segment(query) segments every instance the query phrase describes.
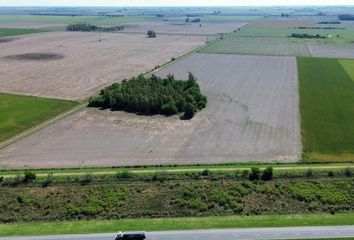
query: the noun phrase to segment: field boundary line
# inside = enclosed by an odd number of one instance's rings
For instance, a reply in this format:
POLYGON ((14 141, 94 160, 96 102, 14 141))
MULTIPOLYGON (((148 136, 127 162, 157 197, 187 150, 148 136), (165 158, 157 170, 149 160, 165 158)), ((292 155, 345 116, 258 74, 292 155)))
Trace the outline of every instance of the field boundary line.
POLYGON ((60 114, 46 120, 45 121, 34 126, 21 132, 10 138, 4 141, 0 142, 0 149, 3 149, 8 146, 22 139, 31 135, 48 126, 49 126, 58 121, 69 116, 87 106, 87 102, 86 101, 82 103, 81 103, 73 108, 60 114))

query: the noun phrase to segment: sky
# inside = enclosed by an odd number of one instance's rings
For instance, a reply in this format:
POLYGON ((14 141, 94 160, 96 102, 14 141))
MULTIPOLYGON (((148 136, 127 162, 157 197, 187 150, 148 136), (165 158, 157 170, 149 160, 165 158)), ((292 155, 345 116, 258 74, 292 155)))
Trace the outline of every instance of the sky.
POLYGON ((274 5, 279 6, 313 5, 354 5, 354 0, 0 0, 0 6, 270 6, 274 5))

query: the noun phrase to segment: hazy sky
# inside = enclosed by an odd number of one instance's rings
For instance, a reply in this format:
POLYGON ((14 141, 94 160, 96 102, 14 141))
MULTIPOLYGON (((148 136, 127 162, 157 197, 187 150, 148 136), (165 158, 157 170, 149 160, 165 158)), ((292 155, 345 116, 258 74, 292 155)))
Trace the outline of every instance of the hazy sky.
POLYGON ((0 0, 0 6, 251 6, 280 5, 354 5, 354 0, 0 0))

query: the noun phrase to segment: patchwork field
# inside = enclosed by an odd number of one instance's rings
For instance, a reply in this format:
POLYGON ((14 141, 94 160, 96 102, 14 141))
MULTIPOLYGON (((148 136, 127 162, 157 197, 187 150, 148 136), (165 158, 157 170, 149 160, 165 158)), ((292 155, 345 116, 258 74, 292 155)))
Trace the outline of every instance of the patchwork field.
POLYGON ((160 71, 158 75, 176 74, 177 78, 186 79, 189 71, 197 76, 203 92, 208 98, 207 108, 199 113, 191 121, 182 121, 177 117, 149 116, 139 116, 134 114, 87 109, 58 122, 47 128, 0 151, 0 167, 65 167, 135 165, 154 164, 217 163, 243 161, 256 161, 268 162, 272 161, 293 162, 300 158, 301 150, 296 59, 291 57, 274 57, 204 54, 195 54, 160 71))
POLYGON ((291 42, 286 38, 280 38, 258 37, 240 37, 234 34, 227 37, 222 40, 215 43, 207 47, 202 49, 201 52, 206 53, 214 53, 237 54, 267 55, 292 56, 310 56, 310 53, 306 43, 296 42, 291 42))
POLYGON ((302 138, 304 153, 304 161, 353 161, 354 155, 354 83, 348 74, 337 60, 333 59, 307 58, 299 58, 298 61, 300 84, 300 96, 301 102, 300 107, 301 111, 302 133, 302 138))
POLYGON ((81 99, 91 96, 100 88, 116 80, 130 77, 152 69, 157 65, 162 64, 195 48, 204 45, 206 40, 204 36, 178 36, 162 35, 154 39, 147 38, 145 34, 124 34, 102 33, 100 43, 98 33, 51 32, 26 36, 7 42, 0 43, 0 92, 6 92, 45 97, 67 99, 81 99))
POLYGON ((146 34, 147 31, 153 29, 156 33, 165 34, 182 34, 203 35, 217 35, 231 32, 245 25, 245 23, 236 22, 218 23, 203 23, 205 22, 197 23, 173 22, 139 22, 141 23, 124 24, 125 28, 123 32, 140 33, 146 34))
POLYGON ((51 99, 38 98, 34 97, 14 95, 0 93, 0 142, 38 124, 46 120, 72 108, 77 104, 76 102, 51 99))

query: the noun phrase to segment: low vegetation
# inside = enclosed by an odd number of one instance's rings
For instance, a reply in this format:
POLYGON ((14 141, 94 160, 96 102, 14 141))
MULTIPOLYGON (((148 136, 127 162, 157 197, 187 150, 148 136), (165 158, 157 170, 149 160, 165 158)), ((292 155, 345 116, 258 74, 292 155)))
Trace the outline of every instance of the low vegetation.
POLYGON ((66 27, 67 32, 68 31, 78 31, 85 32, 98 31, 102 31, 106 32, 111 31, 119 31, 124 30, 124 26, 123 26, 103 27, 89 24, 71 24, 66 27))
POLYGON ((299 58, 298 61, 300 85, 300 105, 302 129, 302 136, 304 155, 304 160, 309 161, 353 161, 354 157, 354 83, 338 61, 334 59, 306 58, 299 58))
POLYGON ((207 101, 206 97, 201 94, 200 89, 195 77, 190 73, 187 81, 175 80, 174 76, 170 75, 165 78, 161 78, 154 75, 150 77, 145 77, 141 74, 139 77, 128 80, 125 80, 121 83, 116 83, 102 90, 99 96, 92 97, 89 102, 89 106, 92 107, 111 108, 113 110, 123 110, 129 112, 133 112, 146 115, 157 114, 171 115, 183 113, 183 117, 186 119, 191 119, 197 111, 205 108, 207 101))
POLYGON ((42 122, 48 119, 68 110, 72 108, 78 104, 77 102, 60 100, 40 98, 35 97, 6 94, 0 93, 0 141, 6 140, 8 138, 17 134, 42 122))
POLYGON ((352 169, 316 172, 311 170, 295 173, 284 173, 270 177, 271 169, 261 170, 254 168, 251 172, 247 170, 223 173, 205 171, 194 173, 173 174, 164 172, 142 175, 138 175, 127 172, 120 172, 113 176, 94 176, 89 173, 79 177, 54 177, 50 174, 44 178, 38 178, 35 174, 28 172, 23 176, 3 179, 0 185, 0 222, 4 223, 9 222, 45 220, 45 221, 90 219, 111 219, 200 216, 233 215, 259 215, 325 213, 335 214, 353 212, 353 197, 352 190, 354 186, 352 169))
POLYGON ((4 28, 0 28, 0 37, 4 37, 20 35, 29 34, 45 32, 47 32, 50 30, 40 29, 16 29, 4 28))

